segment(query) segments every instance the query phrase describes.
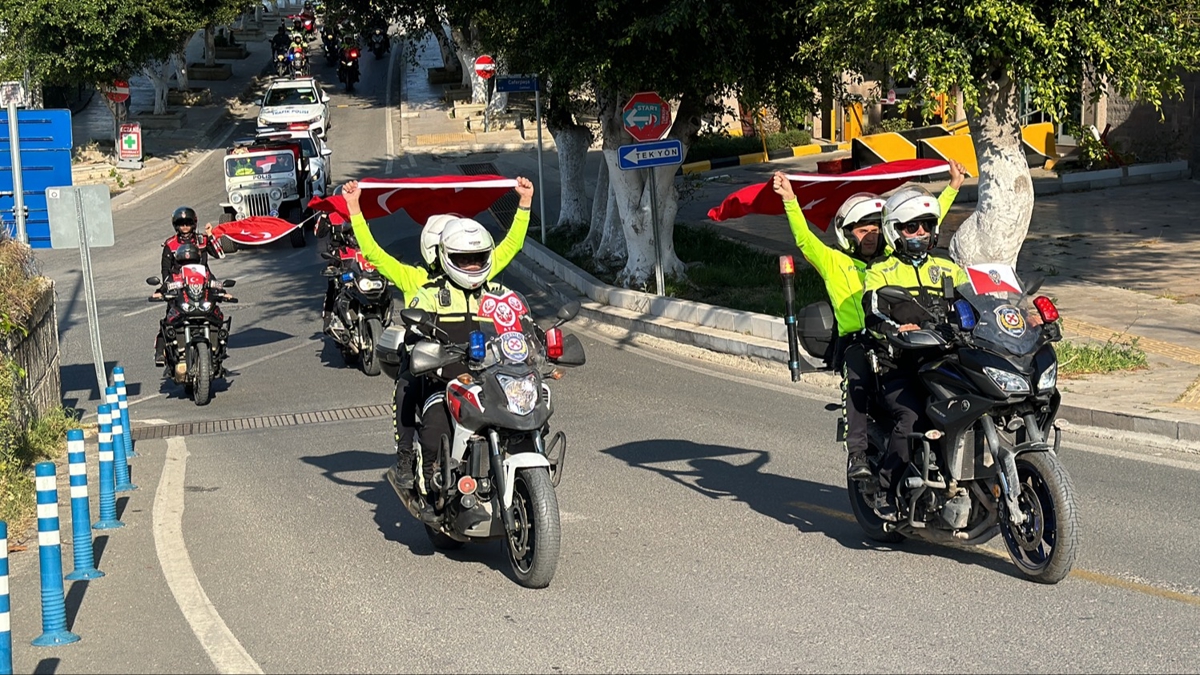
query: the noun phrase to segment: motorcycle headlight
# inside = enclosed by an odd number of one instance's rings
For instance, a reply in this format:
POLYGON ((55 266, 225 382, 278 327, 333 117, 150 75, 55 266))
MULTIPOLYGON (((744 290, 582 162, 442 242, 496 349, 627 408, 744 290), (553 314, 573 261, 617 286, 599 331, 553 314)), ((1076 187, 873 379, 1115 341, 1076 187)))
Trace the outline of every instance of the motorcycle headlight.
POLYGON ((1027 379, 1014 373, 999 369, 984 366, 983 370, 994 383, 1006 393, 1012 394, 1029 393, 1030 391, 1029 383, 1027 379))
POLYGON ((1057 376, 1057 362, 1050 365, 1042 374, 1039 379, 1037 384, 1037 388, 1039 392, 1051 389, 1056 386, 1057 376))
POLYGON ((188 302, 187 301, 183 301, 180 305, 180 310, 181 308, 185 312, 190 310, 190 306, 188 302))
POLYGON ((360 278, 355 282, 360 290, 365 292, 379 290, 383 288, 383 281, 366 278, 360 278))
POLYGON ((539 398, 535 374, 530 374, 524 377, 518 378, 500 374, 496 374, 497 380, 506 395, 509 411, 515 414, 524 416, 530 414, 535 408, 539 398))
POLYGON ((211 302, 207 301, 204 301, 201 305, 201 309, 205 311, 206 311, 210 310, 212 306, 211 302))

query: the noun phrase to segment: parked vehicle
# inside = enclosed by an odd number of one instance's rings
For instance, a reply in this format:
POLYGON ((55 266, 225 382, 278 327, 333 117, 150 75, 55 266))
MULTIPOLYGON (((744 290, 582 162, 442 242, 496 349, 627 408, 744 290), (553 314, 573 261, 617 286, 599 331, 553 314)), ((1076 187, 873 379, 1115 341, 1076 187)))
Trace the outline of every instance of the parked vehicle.
MULTIPOLYGON (((235 279, 226 279, 219 283, 212 279, 205 264, 183 265, 179 274, 168 283, 162 298, 149 297, 150 302, 166 301, 169 305, 161 336, 165 348, 164 353, 166 363, 165 376, 184 386, 187 394, 198 406, 207 405, 211 399, 213 379, 225 377, 223 362, 227 354, 227 341, 231 326, 231 319, 223 315, 218 302, 238 302, 223 291, 235 285, 235 279)), ((161 286, 162 280, 157 277, 149 277, 145 282, 152 286, 161 286)))
MULTIPOLYGON (((883 407, 877 401, 871 416, 868 457, 873 476, 867 480, 848 480, 849 497, 856 519, 869 538, 891 544, 911 538, 978 546, 1001 534, 1012 561, 1028 579, 1054 584, 1068 576, 1078 552, 1080 535, 1073 483, 1057 456, 1061 438, 1055 421, 1060 402, 1057 386, 1057 359, 1051 343, 1061 339, 1057 308, 1045 295, 1026 303, 1041 282, 1022 293, 976 293, 970 283, 946 289, 948 301, 942 311, 930 312, 919 330, 888 334, 889 348, 919 358, 919 379, 928 393, 925 416, 910 439, 911 461, 893 473, 890 492, 880 481, 890 427, 883 407)), ((805 349, 816 358, 824 358, 833 328, 831 308, 819 304, 802 310, 805 349)), ((906 289, 886 286, 877 293, 891 303, 914 302, 906 289)))
POLYGON ((577 366, 585 364, 584 347, 574 335, 563 335, 560 326, 577 315, 580 303, 573 302, 559 310, 556 324, 544 331, 532 321, 524 298, 512 291, 500 296, 485 293, 480 300, 480 316, 515 318, 515 322, 498 321, 481 322, 482 329, 472 333, 468 344, 451 344, 441 337, 428 312, 414 308, 401 310, 403 325, 388 328, 376 347, 381 365, 390 377, 428 377, 445 384, 445 389, 419 408, 427 415, 451 413, 454 438, 443 438, 441 447, 424 447, 417 443, 416 482, 413 490, 401 490, 388 476, 393 488, 414 517, 421 518, 418 500, 427 500, 437 518, 425 528, 435 548, 454 549, 469 541, 502 538, 517 582, 532 589, 548 586, 556 571, 560 542, 560 517, 555 490, 561 479, 566 451, 566 434, 560 430, 551 437, 549 421, 554 409, 548 381, 563 376, 558 366, 577 366), (448 381, 440 376, 441 368, 453 364, 466 365, 468 372, 448 381), (428 477, 422 472, 423 456, 433 452, 432 472, 428 477), (404 347, 406 330, 417 338, 409 356, 404 347))

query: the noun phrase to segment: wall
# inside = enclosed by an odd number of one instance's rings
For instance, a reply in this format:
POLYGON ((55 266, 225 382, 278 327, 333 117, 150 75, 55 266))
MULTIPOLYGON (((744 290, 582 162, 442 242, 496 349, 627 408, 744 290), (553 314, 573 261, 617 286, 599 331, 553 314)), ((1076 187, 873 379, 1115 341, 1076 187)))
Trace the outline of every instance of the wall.
MULTIPOLYGON (((1135 153, 1139 162, 1157 162, 1188 158, 1194 167, 1200 165, 1200 126, 1197 119, 1197 98, 1200 87, 1200 73, 1188 73, 1183 76, 1184 94, 1182 100, 1165 101, 1160 114, 1152 105, 1132 102, 1118 95, 1109 94, 1103 120, 1111 126, 1109 141, 1118 141, 1121 148, 1135 153)), ((1105 125, 1097 123, 1098 130, 1103 131, 1105 125)))
POLYGON ((34 307, 30 321, 30 330, 27 336, 10 336, 0 344, 0 351, 5 357, 13 359, 25 372, 23 392, 29 399, 30 408, 23 413, 24 419, 17 420, 23 427, 30 415, 41 416, 54 407, 61 405, 60 355, 53 281, 47 280, 45 291, 34 307))

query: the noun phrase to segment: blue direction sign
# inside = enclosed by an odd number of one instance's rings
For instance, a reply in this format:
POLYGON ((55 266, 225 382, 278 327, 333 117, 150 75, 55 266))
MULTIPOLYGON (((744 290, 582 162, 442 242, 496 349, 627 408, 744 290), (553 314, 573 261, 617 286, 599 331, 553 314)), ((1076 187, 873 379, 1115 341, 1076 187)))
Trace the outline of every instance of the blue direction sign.
POLYGON ((681 142, 677 139, 667 139, 665 140, 620 146, 618 152, 619 168, 623 170, 631 170, 651 168, 669 165, 680 165, 683 160, 683 151, 681 142))
POLYGON ((534 92, 539 90, 538 81, 538 76, 535 74, 504 74, 496 76, 496 92, 534 92))
MULTIPOLYGON (((72 186, 71 156, 72 138, 71 115, 70 110, 21 110, 17 114, 24 203, 27 209, 26 230, 32 248, 50 248, 50 230, 45 191, 48 186, 72 186)), ((0 110, 0 192, 11 192, 13 188, 11 154, 9 145, 7 112, 0 110)), ((0 227, 7 227, 11 235, 15 232, 14 199, 10 196, 0 196, 0 227)))

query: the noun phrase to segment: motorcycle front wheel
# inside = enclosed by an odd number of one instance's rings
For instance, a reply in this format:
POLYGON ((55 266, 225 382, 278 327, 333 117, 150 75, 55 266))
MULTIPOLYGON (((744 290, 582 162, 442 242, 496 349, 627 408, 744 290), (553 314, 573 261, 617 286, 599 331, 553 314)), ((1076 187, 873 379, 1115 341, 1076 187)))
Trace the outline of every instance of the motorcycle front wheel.
POLYGON ((1056 584, 1070 573, 1079 550, 1080 531, 1072 481, 1057 457, 1051 452, 1030 452, 1018 456, 1015 461, 1021 493, 1018 499, 1019 507, 1026 517, 1023 523, 1016 525, 1009 519, 1005 502, 1001 500, 1001 532, 1011 560, 1026 577, 1038 583, 1056 584))
POLYGON ((541 467, 523 468, 516 472, 512 506, 516 529, 508 535, 506 544, 511 566, 518 583, 529 588, 544 588, 549 585, 555 573, 559 556, 561 535, 560 516, 556 496, 548 471, 541 467))
POLYGON ((363 373, 368 376, 378 376, 381 371, 381 366, 375 354, 375 342, 383 332, 382 322, 375 318, 370 318, 365 321, 363 326, 362 345, 359 362, 363 373))
POLYGON ((212 353, 208 345, 199 344, 194 347, 194 381, 192 395, 195 404, 199 406, 207 405, 211 401, 212 370, 212 353))

